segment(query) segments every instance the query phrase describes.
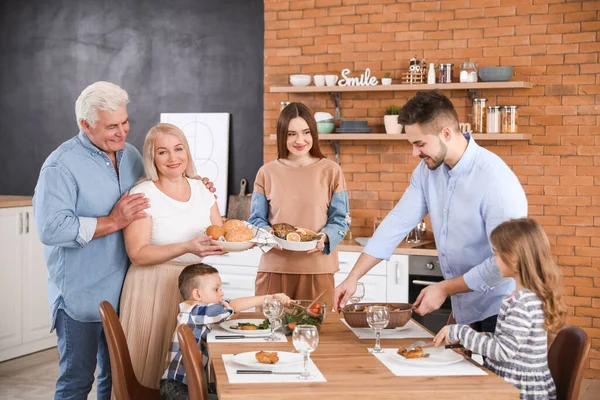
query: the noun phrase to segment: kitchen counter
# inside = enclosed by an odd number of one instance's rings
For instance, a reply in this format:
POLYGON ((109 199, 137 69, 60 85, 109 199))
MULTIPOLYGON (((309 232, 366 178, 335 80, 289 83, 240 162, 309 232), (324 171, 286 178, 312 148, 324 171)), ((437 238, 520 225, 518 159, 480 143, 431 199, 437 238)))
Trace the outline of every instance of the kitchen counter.
MULTIPOLYGON (((400 255, 409 255, 432 256, 437 256, 438 254, 437 249, 435 249, 435 243, 432 238, 426 238, 418 243, 408 243, 404 241, 397 247, 393 254, 400 255)), ((365 248, 353 240, 344 239, 337 247, 338 251, 361 252, 365 248)))
POLYGON ((32 206, 32 196, 18 196, 0 195, 0 208, 23 207, 32 206))

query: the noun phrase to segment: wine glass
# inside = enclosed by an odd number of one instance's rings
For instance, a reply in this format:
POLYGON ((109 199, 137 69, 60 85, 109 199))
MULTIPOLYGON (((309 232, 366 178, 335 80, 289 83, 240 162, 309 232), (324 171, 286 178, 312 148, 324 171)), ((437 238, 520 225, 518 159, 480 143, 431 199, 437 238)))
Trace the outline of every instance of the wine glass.
POLYGON ((363 283, 361 282, 357 282, 357 285, 356 290, 352 296, 350 297, 349 301, 354 304, 358 303, 364 298, 365 292, 365 288, 363 283))
POLYGON ((380 345, 380 340, 381 330, 387 326, 389 322, 389 314, 387 306, 369 306, 366 315, 369 326, 375 330, 376 336, 376 344, 372 351, 375 353, 379 353, 383 351, 380 345))
POLYGON ((305 380, 310 380, 315 378, 308 370, 307 362, 308 363, 309 354, 316 349, 319 341, 319 334, 316 326, 310 325, 299 325, 295 327, 292 335, 292 339, 295 349, 303 355, 304 359, 304 365, 303 372, 298 377, 298 379, 305 380))
POLYGON ((277 299, 273 297, 269 296, 264 298, 262 309, 263 313, 270 323, 271 332, 269 336, 264 340, 269 341, 274 341, 279 339, 275 333, 275 325, 278 319, 282 316, 284 309, 283 304, 277 299))

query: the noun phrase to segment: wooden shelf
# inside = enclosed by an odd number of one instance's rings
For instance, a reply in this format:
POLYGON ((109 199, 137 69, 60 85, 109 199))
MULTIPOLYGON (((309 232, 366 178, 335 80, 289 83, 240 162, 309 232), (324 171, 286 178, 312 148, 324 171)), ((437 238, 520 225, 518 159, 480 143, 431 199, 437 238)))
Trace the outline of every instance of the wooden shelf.
MULTIPOLYGON (((355 134, 340 134, 333 133, 329 134, 319 134, 319 140, 330 141, 347 140, 349 141, 372 140, 408 140, 406 134, 393 134, 377 133, 355 134)), ((493 140, 500 141, 530 140, 532 136, 531 134, 516 133, 515 134, 502 133, 498 134, 473 134, 472 137, 477 141, 489 141, 493 140)), ((272 134, 269 137, 270 140, 276 140, 276 135, 272 134)))
POLYGON ((403 84, 367 86, 304 86, 300 87, 290 86, 278 86, 270 87, 270 92, 275 93, 318 93, 341 92, 361 92, 384 91, 413 91, 438 89, 443 90, 467 90, 490 89, 509 89, 532 88, 533 84, 529 82, 519 81, 507 81, 505 82, 488 82, 466 83, 428 84, 403 84))

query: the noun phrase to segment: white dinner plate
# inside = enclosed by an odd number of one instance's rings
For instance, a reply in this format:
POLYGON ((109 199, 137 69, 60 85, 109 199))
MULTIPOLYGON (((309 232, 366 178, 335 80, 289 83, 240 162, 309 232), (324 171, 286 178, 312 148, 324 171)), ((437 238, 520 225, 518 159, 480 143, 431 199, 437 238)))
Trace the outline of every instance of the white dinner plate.
POLYGON ((426 358, 418 358, 408 359, 397 353, 394 353, 394 359, 400 362, 416 366, 421 366, 425 367, 430 366, 437 366, 453 364, 461 361, 465 358, 460 354, 452 350, 441 347, 442 348, 426 348, 422 350, 431 355, 426 358))
MULTIPOLYGON (((301 366, 303 362, 303 357, 300 353, 296 353, 277 351, 279 360, 276 364, 263 364, 257 361, 255 355, 257 351, 235 354, 231 360, 238 364, 253 369, 277 369, 300 365, 301 366)), ((267 349, 262 351, 268 351, 267 349)))
POLYGON ((265 329, 249 330, 233 329, 229 327, 236 326, 240 323, 251 323, 257 325, 263 324, 264 319, 235 319, 222 322, 219 326, 223 329, 231 333, 240 334, 248 336, 253 336, 270 335, 270 328, 265 329))

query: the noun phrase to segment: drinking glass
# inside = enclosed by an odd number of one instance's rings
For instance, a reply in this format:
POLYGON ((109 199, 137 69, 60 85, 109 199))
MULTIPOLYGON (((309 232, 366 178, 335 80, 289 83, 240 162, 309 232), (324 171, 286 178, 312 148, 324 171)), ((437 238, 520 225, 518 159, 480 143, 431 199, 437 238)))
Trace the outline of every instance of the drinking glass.
POLYGON ((380 345, 380 340, 381 330, 387 326, 389 322, 389 314, 387 306, 368 306, 366 317, 367 317, 367 321, 370 327, 375 330, 376 336, 376 344, 372 351, 375 353, 379 353, 383 351, 380 345))
POLYGON ((350 297, 349 301, 354 304, 358 303, 364 298, 365 292, 365 288, 363 283, 361 282, 357 282, 357 285, 356 290, 352 296, 350 297))
POLYGON ((270 323, 271 332, 269 336, 264 340, 269 341, 274 341, 279 339, 275 334, 275 325, 278 320, 282 315, 284 310, 284 306, 280 301, 273 297, 268 296, 264 298, 262 309, 263 313, 270 323))
POLYGON ((292 339, 295 349, 303 355, 304 359, 304 365, 303 372, 298 377, 298 379, 305 380, 310 380, 315 378, 308 370, 308 364, 309 354, 316 349, 319 341, 319 334, 317 328, 312 325, 299 325, 295 327, 292 335, 292 339))

